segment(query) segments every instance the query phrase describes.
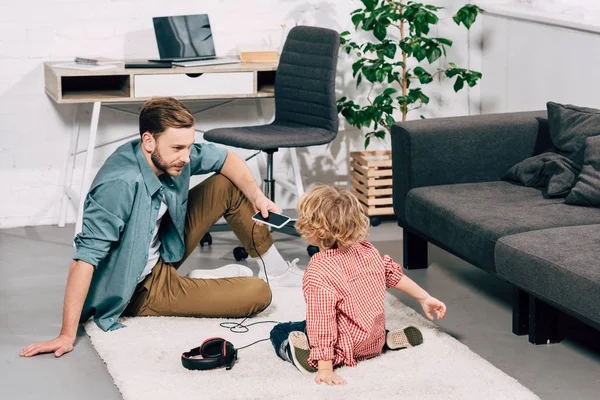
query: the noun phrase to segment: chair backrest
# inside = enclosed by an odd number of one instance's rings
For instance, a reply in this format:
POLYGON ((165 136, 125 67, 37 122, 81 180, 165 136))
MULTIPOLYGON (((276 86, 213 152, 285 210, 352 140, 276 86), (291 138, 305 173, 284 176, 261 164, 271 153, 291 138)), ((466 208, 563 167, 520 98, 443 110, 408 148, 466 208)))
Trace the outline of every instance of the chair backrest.
POLYGON ((304 26, 295 26, 289 33, 284 45, 280 58, 275 80, 275 122, 284 122, 295 123, 318 128, 322 128, 337 133, 338 129, 338 115, 335 92, 335 82, 339 45, 339 36, 337 32, 329 29, 304 26))

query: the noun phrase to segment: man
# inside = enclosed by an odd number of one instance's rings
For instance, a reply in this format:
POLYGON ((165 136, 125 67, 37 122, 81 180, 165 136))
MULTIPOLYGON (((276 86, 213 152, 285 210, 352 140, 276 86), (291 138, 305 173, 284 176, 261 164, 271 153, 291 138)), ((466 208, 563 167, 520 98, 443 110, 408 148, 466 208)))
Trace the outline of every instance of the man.
POLYGON ((139 122, 141 138, 120 146, 106 161, 94 179, 85 201, 82 232, 75 238, 76 252, 70 267, 64 301, 62 329, 56 339, 27 346, 19 355, 26 357, 53 351, 57 358, 73 350, 78 324, 93 316, 96 323, 104 331, 123 327, 117 320, 121 315, 142 316, 243 317, 261 312, 271 303, 271 292, 268 284, 253 275, 248 267, 232 265, 210 272, 194 271, 187 277, 178 276, 177 269, 198 245, 199 241, 216 221, 223 216, 253 259, 260 259, 261 274, 264 279, 263 261, 271 286, 301 286, 302 272, 292 263, 286 263, 278 252, 267 227, 254 224, 251 217, 258 210, 265 216, 279 208, 261 192, 245 162, 233 153, 212 144, 195 144, 194 117, 184 105, 172 98, 156 98, 146 101, 140 113, 139 122), (217 173, 189 191, 190 175, 217 173), (197 279, 210 276, 221 279, 197 279))

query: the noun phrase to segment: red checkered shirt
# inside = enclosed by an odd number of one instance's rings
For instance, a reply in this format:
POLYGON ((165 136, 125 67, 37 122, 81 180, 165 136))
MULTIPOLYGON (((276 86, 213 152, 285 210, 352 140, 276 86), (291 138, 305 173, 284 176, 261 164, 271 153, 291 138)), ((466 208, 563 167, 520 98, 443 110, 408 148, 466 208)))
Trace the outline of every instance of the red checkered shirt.
POLYGON ((357 361, 380 355, 385 341, 385 327, 384 298, 387 288, 396 286, 403 275, 401 266, 394 262, 388 255, 382 257, 374 246, 365 240, 356 244, 346 248, 323 251, 313 255, 304 275, 302 289, 307 306, 306 329, 311 349, 309 363, 316 367, 319 360, 332 360, 334 366, 339 365, 355 366, 357 361))

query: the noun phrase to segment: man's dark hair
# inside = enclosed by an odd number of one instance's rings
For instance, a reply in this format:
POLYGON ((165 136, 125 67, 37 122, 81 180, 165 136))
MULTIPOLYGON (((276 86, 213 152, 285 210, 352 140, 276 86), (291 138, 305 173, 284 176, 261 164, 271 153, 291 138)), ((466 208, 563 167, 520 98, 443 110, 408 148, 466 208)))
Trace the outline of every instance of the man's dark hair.
POLYGON ((140 136, 147 131, 156 137, 170 127, 173 128, 186 128, 193 127, 195 122, 195 118, 187 108, 179 101, 171 97, 156 97, 148 100, 144 103, 139 116, 139 128, 140 136))

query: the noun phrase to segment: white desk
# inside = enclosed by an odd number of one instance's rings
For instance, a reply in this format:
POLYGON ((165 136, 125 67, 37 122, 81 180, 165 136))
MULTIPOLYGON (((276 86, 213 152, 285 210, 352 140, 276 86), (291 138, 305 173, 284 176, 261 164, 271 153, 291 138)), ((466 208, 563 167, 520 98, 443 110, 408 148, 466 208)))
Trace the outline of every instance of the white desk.
MULTIPOLYGON (((125 69, 122 64, 115 68, 97 71, 88 71, 60 68, 54 66, 65 62, 45 62, 44 66, 45 90, 49 97, 58 104, 93 104, 90 126, 90 133, 85 159, 81 189, 78 195, 72 187, 74 166, 80 132, 76 110, 67 161, 61 177, 61 187, 64 188, 59 207, 58 226, 63 227, 65 224, 69 201, 72 201, 77 210, 76 234, 81 231, 83 204, 90 182, 91 167, 96 146, 96 137, 101 106, 109 104, 114 105, 121 103, 143 102, 154 96, 170 96, 182 100, 194 100, 239 99, 246 98, 257 99, 274 97, 274 83, 277 63, 247 63, 218 65, 188 68, 178 67, 163 69, 125 69)), ((262 115, 259 101, 256 101, 260 119, 262 115)))

